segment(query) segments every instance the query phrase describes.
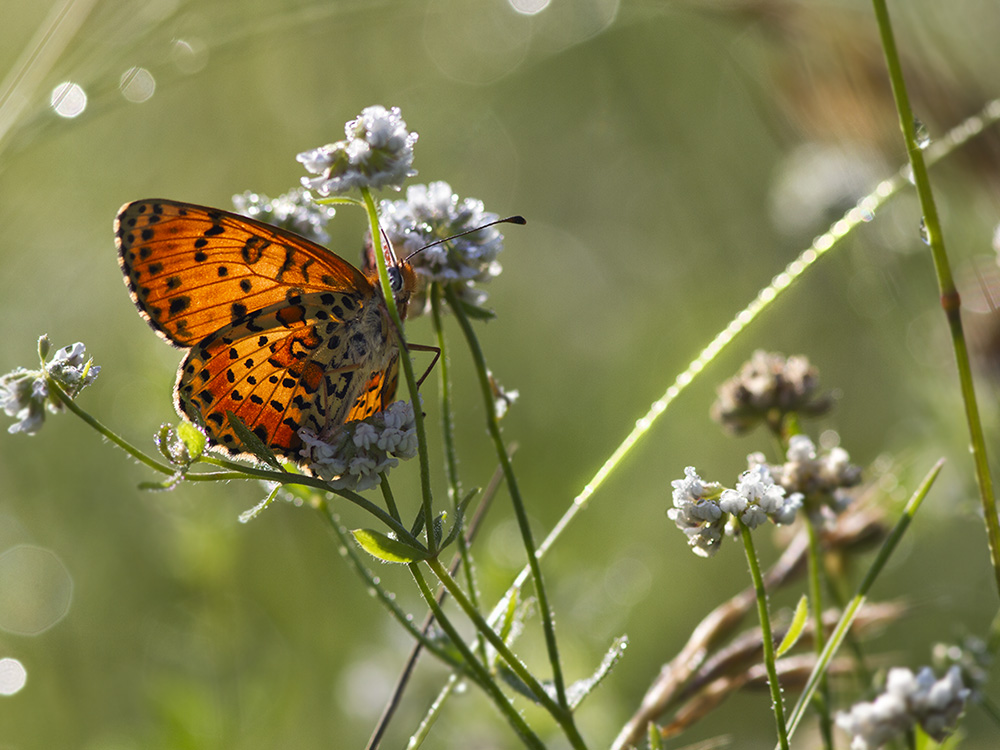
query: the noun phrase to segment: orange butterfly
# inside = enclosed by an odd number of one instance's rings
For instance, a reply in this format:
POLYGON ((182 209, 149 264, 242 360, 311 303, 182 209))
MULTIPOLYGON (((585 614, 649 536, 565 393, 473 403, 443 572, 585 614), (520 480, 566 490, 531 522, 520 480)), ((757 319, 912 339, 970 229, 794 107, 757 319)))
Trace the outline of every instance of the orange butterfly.
MULTIPOLYGON (((366 418, 393 402, 398 382, 399 337, 389 317, 376 273, 365 274, 323 247, 293 233, 230 212, 175 201, 150 199, 127 204, 120 209, 114 225, 120 265, 131 297, 143 317, 162 338, 187 351, 178 371, 173 400, 178 413, 204 428, 211 443, 233 456, 245 455, 226 415, 229 410, 279 456, 299 463, 300 428, 306 427, 323 436, 348 421, 366 418)), ((392 256, 388 270, 395 301, 402 320, 417 281, 411 265, 392 256)))

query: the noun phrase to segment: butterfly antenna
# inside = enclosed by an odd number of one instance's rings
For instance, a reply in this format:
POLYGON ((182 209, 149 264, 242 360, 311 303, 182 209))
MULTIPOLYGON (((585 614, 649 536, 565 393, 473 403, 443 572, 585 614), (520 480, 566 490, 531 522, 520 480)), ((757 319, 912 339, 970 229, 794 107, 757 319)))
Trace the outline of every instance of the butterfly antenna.
POLYGON ((482 225, 450 236, 430 243, 420 248, 409 255, 404 259, 404 263, 419 253, 431 247, 445 243, 460 237, 474 233, 495 225, 506 223, 521 225, 527 224, 525 217, 519 215, 515 215, 495 220, 482 225))

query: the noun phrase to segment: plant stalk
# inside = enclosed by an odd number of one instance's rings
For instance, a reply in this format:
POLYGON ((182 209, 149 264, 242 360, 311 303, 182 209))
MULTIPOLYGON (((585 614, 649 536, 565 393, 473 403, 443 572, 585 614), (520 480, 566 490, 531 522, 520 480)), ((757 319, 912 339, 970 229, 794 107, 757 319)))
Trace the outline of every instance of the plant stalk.
POLYGON ((922 212, 927 241, 930 247, 939 286, 941 303, 949 325, 959 378, 987 535, 987 539, 998 593, 1000 593, 1000 525, 983 432, 960 313, 960 298, 953 279, 945 247, 941 223, 931 187, 922 145, 918 141, 915 121, 885 0, 872 0, 899 119, 922 212))

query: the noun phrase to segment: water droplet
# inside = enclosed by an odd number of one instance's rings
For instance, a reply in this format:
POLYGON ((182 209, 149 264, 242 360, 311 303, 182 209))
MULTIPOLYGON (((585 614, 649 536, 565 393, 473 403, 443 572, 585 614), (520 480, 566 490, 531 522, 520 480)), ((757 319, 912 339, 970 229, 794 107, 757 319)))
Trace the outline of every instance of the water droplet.
POLYGON ((85 110, 87 103, 87 97, 83 89, 77 84, 70 82, 62 82, 54 88, 50 96, 50 104, 58 115, 67 118, 75 118, 85 110))
POLYGON ((920 232, 920 237, 924 244, 930 245, 930 236, 925 223, 924 219, 922 218, 920 223, 919 234, 920 232))
POLYGON ((921 120, 915 118, 914 121, 915 141, 919 149, 923 150, 929 145, 931 141, 929 133, 927 128, 921 120))

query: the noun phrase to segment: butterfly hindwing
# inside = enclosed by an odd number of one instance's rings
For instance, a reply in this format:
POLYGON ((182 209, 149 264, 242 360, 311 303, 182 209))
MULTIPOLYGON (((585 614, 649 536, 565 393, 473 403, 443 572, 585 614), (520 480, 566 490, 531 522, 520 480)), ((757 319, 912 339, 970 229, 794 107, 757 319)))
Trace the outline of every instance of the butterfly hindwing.
POLYGON ((240 442, 229 423, 227 412, 232 412, 279 456, 296 461, 301 442, 297 431, 304 426, 319 435, 351 419, 363 418, 389 404, 395 393, 396 355, 385 370, 354 338, 364 320, 364 306, 354 303, 352 313, 347 293, 327 293, 305 296, 295 304, 281 303, 248 316, 244 321, 224 327, 193 347, 180 365, 175 393, 177 410, 204 427, 212 442, 234 455, 241 455, 240 442), (343 314, 336 318, 331 310, 343 314))
POLYGON ((326 249, 292 233, 227 211, 166 200, 141 200, 123 206, 114 224, 120 264, 132 297, 141 314, 160 335, 180 347, 191 346, 227 325, 239 322, 243 317, 295 296, 315 292, 349 290, 365 296, 373 291, 370 283, 360 271, 326 249))
POLYGON ((347 416, 347 421, 364 419, 379 411, 384 410, 395 398, 398 382, 398 356, 394 356, 388 366, 384 369, 374 371, 367 380, 360 394, 354 402, 347 416))

